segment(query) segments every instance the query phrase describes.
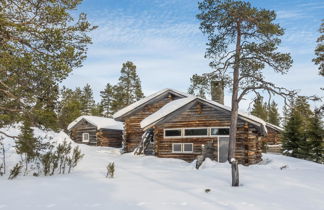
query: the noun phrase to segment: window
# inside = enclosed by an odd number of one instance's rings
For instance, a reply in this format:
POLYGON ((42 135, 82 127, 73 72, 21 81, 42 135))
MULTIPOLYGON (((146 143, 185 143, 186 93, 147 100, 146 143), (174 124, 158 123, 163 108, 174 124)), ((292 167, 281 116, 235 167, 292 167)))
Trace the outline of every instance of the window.
POLYGON ((89 133, 82 133, 82 142, 89 142, 89 133))
POLYGON ((165 130, 165 137, 178 137, 182 135, 181 129, 169 129, 165 130))
POLYGON ((172 152, 179 153, 183 152, 182 151, 182 144, 180 143, 173 143, 172 146, 172 152))
POLYGON ((173 143, 172 146, 172 152, 175 153, 192 153, 193 151, 193 143, 173 143))
POLYGON ((183 146, 183 152, 186 153, 192 153, 193 151, 193 144, 191 143, 184 143, 183 146))
POLYGON ((211 128, 211 134, 212 136, 219 135, 229 135, 229 128, 211 128))
POLYGON ((191 128, 189 129, 185 129, 185 136, 207 136, 208 134, 207 130, 208 132, 208 129, 206 128, 191 128))

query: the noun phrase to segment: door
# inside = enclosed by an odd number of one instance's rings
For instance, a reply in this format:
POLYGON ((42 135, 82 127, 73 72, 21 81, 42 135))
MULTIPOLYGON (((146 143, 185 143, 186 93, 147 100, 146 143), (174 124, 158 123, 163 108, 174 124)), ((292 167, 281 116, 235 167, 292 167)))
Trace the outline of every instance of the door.
POLYGON ((228 157, 229 138, 230 137, 218 137, 218 158, 219 162, 223 163, 227 161, 228 157))

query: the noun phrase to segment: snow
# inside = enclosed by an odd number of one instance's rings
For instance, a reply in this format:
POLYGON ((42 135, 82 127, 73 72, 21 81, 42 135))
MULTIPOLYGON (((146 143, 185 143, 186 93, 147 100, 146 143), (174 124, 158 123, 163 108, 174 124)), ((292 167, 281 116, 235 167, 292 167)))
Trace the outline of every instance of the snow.
POLYGON ((280 127, 270 123, 266 122, 266 126, 267 126, 274 129, 282 132, 283 130, 284 132, 284 128, 280 127))
POLYGON ((120 117, 124 115, 138 107, 161 95, 165 93, 166 92, 173 92, 183 96, 188 97, 189 95, 176 90, 167 88, 168 89, 162 89, 162 90, 148 96, 120 110, 113 115, 114 120, 115 119, 120 117))
MULTIPOLYGON (((203 101, 212 105, 231 112, 231 108, 222 104, 209 100, 193 96, 189 96, 189 97, 181 99, 178 99, 168 103, 159 110, 156 112, 150 115, 146 118, 142 120, 140 124, 142 129, 153 124, 162 118, 170 114, 178 109, 195 100, 199 99, 203 101)), ((265 131, 266 132, 267 132, 266 127, 266 122, 259 118, 241 111, 239 111, 238 114, 240 117, 254 124, 257 123, 258 125, 262 125, 265 131)))
POLYGON ((79 117, 68 125, 68 130, 69 130, 74 127, 77 123, 83 119, 96 126, 97 126, 97 129, 108 129, 119 130, 123 130, 123 123, 121 122, 115 121, 114 119, 110 118, 94 116, 81 116, 79 117))
MULTIPOLYGON (((240 165, 240 187, 231 187, 231 172, 229 163, 219 163, 209 160, 203 163, 200 170, 195 170, 195 164, 176 159, 164 159, 151 156, 135 156, 131 154, 125 154, 121 155, 119 149, 104 147, 99 147, 80 145, 81 150, 85 156, 71 174, 46 177, 20 176, 14 180, 8 180, 6 175, 0 178, 0 209, 9 210, 15 209, 34 210, 54 209, 61 210, 77 209, 81 210, 92 209, 105 210, 109 209, 118 210, 140 210, 144 209, 163 210, 194 210, 198 209, 215 210, 299 210, 311 209, 324 210, 324 165, 279 155, 269 154, 263 154, 264 161, 257 165, 246 167, 240 165), (116 171, 113 179, 105 178, 106 165, 111 162, 115 162, 116 171), (281 166, 288 166, 281 170, 281 166), (210 189, 209 194, 204 191, 210 189)), ((37 135, 53 137, 51 141, 61 142, 65 139, 71 141, 65 133, 43 132, 36 129, 37 135)), ((14 128, 6 131, 12 135, 19 134, 18 130, 14 128)), ((13 140, 5 139, 6 144, 13 140)), ((14 155, 7 155, 10 160, 14 155)), ((13 164, 9 164, 10 169, 13 164)))

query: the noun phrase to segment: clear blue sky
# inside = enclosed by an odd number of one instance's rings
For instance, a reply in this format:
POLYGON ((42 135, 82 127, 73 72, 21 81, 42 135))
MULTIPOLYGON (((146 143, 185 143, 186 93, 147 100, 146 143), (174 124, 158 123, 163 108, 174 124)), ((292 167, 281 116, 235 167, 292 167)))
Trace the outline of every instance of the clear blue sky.
MULTIPOLYGON (((143 90, 146 96, 165 87, 174 88, 186 92, 190 83, 190 77, 196 73, 202 73, 210 71, 209 62, 204 57, 206 39, 199 30, 199 23, 195 16, 198 12, 197 1, 186 0, 86 0, 79 6, 79 11, 87 13, 90 22, 100 27, 92 33, 93 43, 89 48, 88 57, 82 68, 74 70, 70 77, 64 81, 64 85, 71 88, 82 87, 87 83, 92 86, 96 100, 100 100, 99 91, 103 89, 108 82, 113 84, 117 83, 122 63, 128 60, 132 61, 136 64, 138 73, 141 79, 143 90)), ((322 94, 319 87, 324 87, 324 78, 319 76, 317 68, 311 61, 314 56, 315 40, 319 35, 318 31, 320 24, 320 20, 324 18, 324 0, 273 0, 269 1, 261 0, 253 0, 252 5, 258 7, 277 11, 277 22, 286 30, 279 50, 291 53, 294 63, 288 75, 280 76, 270 72, 266 73, 267 79, 290 89, 298 89, 303 95, 322 94)), ((241 104, 241 109, 246 110, 249 104, 248 100, 241 104)), ((229 105, 230 92, 226 92, 225 104, 229 105)))

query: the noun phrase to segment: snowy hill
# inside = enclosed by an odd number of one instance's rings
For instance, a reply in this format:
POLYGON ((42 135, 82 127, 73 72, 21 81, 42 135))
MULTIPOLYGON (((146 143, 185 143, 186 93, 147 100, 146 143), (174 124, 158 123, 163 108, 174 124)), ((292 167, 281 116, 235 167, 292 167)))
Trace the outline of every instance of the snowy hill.
MULTIPOLYGON (((16 180, 7 180, 7 176, 0 177, 0 209, 20 209, 29 210, 58 209, 62 210, 81 209, 106 209, 119 210, 129 209, 133 210, 140 209, 227 209, 247 209, 252 210, 256 209, 295 210, 319 210, 324 209, 324 165, 278 155, 264 154, 264 160, 261 164, 248 167, 240 166, 240 182, 242 186, 237 188, 231 187, 230 166, 226 163, 222 164, 210 161, 205 162, 200 171, 196 170, 194 165, 177 159, 160 159, 155 157, 135 156, 131 154, 121 155, 118 149, 81 145, 81 149, 85 156, 75 170, 71 174, 46 177, 19 176, 16 180), (105 178, 106 165, 114 160, 116 167, 116 176, 113 180, 105 178), (285 170, 279 168, 287 164, 285 170), (209 193, 205 193, 205 189, 211 189, 209 193)), ((62 141, 66 139, 71 141, 65 133, 58 133, 50 132, 46 134, 52 137, 52 141, 62 141)), ((12 149, 8 156, 10 164, 14 163, 15 156, 12 149)), ((16 128, 8 131, 13 135, 18 133, 16 128)), ((46 135, 40 131, 36 131, 36 135, 46 135)), ((11 140, 6 140, 8 147, 11 140)))

